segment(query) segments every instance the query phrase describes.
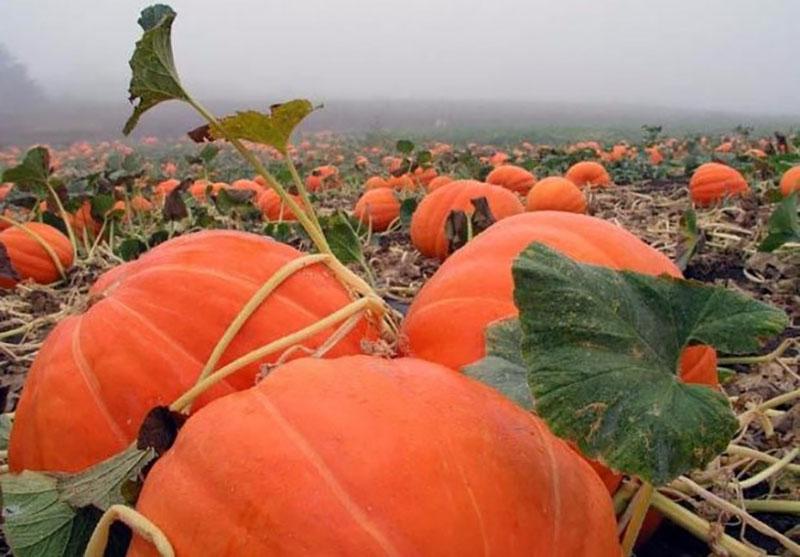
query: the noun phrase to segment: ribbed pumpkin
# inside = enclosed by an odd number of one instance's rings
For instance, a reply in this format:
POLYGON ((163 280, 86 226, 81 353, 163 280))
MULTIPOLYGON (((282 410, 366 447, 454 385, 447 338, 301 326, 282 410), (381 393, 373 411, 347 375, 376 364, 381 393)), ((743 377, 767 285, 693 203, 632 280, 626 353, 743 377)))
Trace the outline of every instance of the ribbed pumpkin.
POLYGON ((517 196, 510 191, 501 187, 472 180, 459 180, 448 183, 423 198, 413 215, 410 230, 412 242, 423 255, 443 259, 447 257, 449 250, 445 227, 446 220, 452 210, 458 210, 471 214, 475 211, 471 200, 483 197, 486 198, 493 216, 498 220, 523 212, 524 208, 517 196))
POLYGON ((511 191, 524 195, 531 189, 536 182, 536 178, 532 173, 521 167, 508 164, 504 164, 493 169, 486 177, 486 182, 490 184, 501 186, 511 191))
POLYGON ((556 176, 551 176, 538 181, 531 189, 527 196, 526 210, 531 211, 551 210, 585 214, 587 202, 583 192, 570 180, 556 176))
POLYGON ((440 175, 430 181, 427 186, 427 191, 432 192, 451 182, 455 180, 449 176, 444 175, 440 175))
MULTIPOLYGON (((278 194, 273 189, 266 189, 257 197, 256 204, 260 209, 263 216, 269 220, 276 221, 280 220, 287 221, 296 221, 297 217, 293 211, 283 203, 278 194)), ((303 202, 300 196, 290 194, 293 200, 302 208, 303 202)))
POLYGON ((372 190, 382 188, 388 188, 390 187, 386 180, 379 176, 372 176, 365 181, 364 188, 366 190, 372 190))
MULTIPOLYGON (((157 462, 147 477, 136 508, 158 526, 170 541, 177 555, 321 555, 462 556, 619 557, 620 551, 609 493, 591 469, 539 420, 486 387, 432 363, 411 359, 385 360, 365 355, 329 360, 301 359, 278 368, 254 388, 219 399, 193 416, 182 429, 174 446, 157 462)), ((135 536, 129 556, 155 556, 153 546, 135 536)))
POLYGON ((582 161, 571 166, 564 176, 579 187, 605 187, 610 185, 610 176, 604 167, 599 163, 592 161, 582 161))
POLYGON ((188 192, 198 201, 205 201, 208 191, 212 195, 216 195, 221 190, 229 187, 228 183, 220 182, 211 183, 206 180, 197 180, 188 188, 188 192))
POLYGON ((800 166, 795 166, 786 171, 783 175, 780 181, 780 191, 785 198, 795 191, 800 191, 800 166))
MULTIPOLYGON (((10 442, 10 467, 15 472, 23 469, 77 471, 119 452, 133 439, 145 414, 154 406, 170 403, 192 385, 226 328, 257 289, 283 265, 303 255, 294 248, 257 235, 231 231, 204 231, 177 238, 158 246, 135 261, 118 266, 101 276, 89 292, 95 302, 81 315, 66 318, 50 333, 31 367, 19 403, 10 442)), ((219 361, 221 366, 263 345, 309 325, 350 302, 349 295, 322 263, 297 272, 280 285, 249 319, 219 361)), ((278 353, 240 370, 202 396, 199 406, 218 396, 252 386, 261 363, 276 361, 278 353)), ((369 332, 364 321, 329 352, 330 356, 360 353, 360 340, 369 332)), ((333 328, 302 343, 309 348, 317 347, 332 333, 333 328)))
MULTIPOLYGON (((21 280, 29 279, 41 284, 48 284, 54 282, 60 278, 58 270, 53 260, 47 252, 33 236, 18 227, 12 226, 0 232, 0 242, 5 248, 11 264, 21 280)), ((72 246, 68 238, 56 228, 42 223, 31 222, 23 224, 25 228, 32 233, 37 234, 55 253, 63 268, 68 269, 73 264, 73 251, 72 246)), ((18 281, 8 278, 0 277, 0 288, 12 288, 18 281)))
POLYGON ((393 190, 388 188, 381 188, 367 191, 366 191, 357 202, 354 209, 354 214, 360 221, 366 225, 371 225, 373 230, 380 232, 386 230, 391 223, 399 217, 401 205, 393 190))
POLYGON ((743 176, 735 169, 720 163, 710 162, 702 165, 696 169, 691 178, 689 186, 691 200, 697 205, 703 207, 712 205, 728 197, 741 195, 749 190, 749 186, 743 176))
MULTIPOLYGON (((443 364, 456 370, 485 356, 484 331, 490 322, 516 315, 517 310, 513 302, 513 283, 511 268, 514 258, 536 240, 581 262, 653 275, 666 274, 680 277, 680 271, 669 259, 624 229, 604 220, 572 213, 553 211, 539 211, 511 217, 495 224, 449 258, 428 281, 415 298, 403 323, 402 331, 406 339, 405 354, 443 364)), ((716 366, 697 353, 687 365, 693 368, 693 377, 703 377, 698 382, 716 384, 716 366)))

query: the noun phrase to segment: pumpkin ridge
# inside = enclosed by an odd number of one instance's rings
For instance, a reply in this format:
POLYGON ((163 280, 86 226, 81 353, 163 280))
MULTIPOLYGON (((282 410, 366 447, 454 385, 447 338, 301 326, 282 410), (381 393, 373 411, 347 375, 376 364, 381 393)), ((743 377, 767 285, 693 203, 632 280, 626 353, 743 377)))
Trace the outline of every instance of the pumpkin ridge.
POLYGON ((279 410, 259 388, 251 390, 255 395, 254 399, 259 403, 290 441, 312 466, 318 471, 323 482, 328 486, 335 497, 352 518, 354 522, 364 530, 379 545, 386 555, 401 557, 401 553, 391 542, 369 519, 365 512, 343 487, 327 464, 308 441, 283 415, 279 410))
POLYGON ((91 367, 86 360, 81 345, 81 340, 80 333, 82 321, 82 316, 79 316, 72 335, 70 352, 73 360, 78 370, 83 378, 92 399, 106 419, 112 431, 121 444, 120 450, 128 445, 127 437, 119 423, 114 418, 105 401, 98 391, 99 386, 99 382, 96 375, 91 367))
POLYGON ((554 513, 551 545, 552 555, 558 555, 557 547, 561 538, 559 530, 560 529, 562 509, 562 501, 560 495, 560 471, 557 465, 554 452, 552 439, 547 435, 542 435, 542 424, 537 420, 531 420, 534 422, 540 438, 544 443, 545 449, 547 453, 551 480, 550 484, 552 489, 551 499, 553 503, 553 509, 554 513))

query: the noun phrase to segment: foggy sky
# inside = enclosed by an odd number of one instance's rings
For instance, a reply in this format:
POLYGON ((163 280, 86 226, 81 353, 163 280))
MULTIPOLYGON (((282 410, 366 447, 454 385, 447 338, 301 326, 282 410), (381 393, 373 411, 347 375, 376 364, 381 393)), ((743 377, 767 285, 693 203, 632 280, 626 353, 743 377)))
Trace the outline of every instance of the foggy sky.
MULTIPOLYGON (((172 31, 177 64, 186 87, 201 99, 228 98, 257 99, 270 102, 300 95, 321 103, 330 98, 479 99, 619 103, 800 115, 800 0, 676 0, 656 2, 649 0, 282 0, 173 0, 170 5, 179 13, 172 31)), ((135 19, 148 2, 125 0, 0 0, 0 39, 53 100, 81 97, 107 101, 125 100, 129 74, 127 63, 140 30, 135 19)))

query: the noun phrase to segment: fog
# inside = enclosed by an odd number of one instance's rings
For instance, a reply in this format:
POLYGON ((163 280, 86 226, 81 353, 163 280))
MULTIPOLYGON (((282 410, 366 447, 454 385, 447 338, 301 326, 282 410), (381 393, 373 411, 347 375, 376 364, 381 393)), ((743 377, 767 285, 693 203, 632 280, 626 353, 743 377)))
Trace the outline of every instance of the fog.
MULTIPOLYGON (((800 115, 800 74, 796 57, 800 51, 800 3, 796 0, 674 0, 665 3, 636 0, 400 0, 296 0, 292 2, 245 0, 175 0, 170 3, 179 14, 172 31, 176 61, 186 87, 202 100, 270 102, 301 96, 328 103, 339 100, 410 101, 445 105, 451 101, 489 101, 586 106, 647 107, 794 117, 800 115)), ((127 62, 140 31, 135 21, 145 2, 126 0, 0 0, 0 41, 51 103, 100 102, 122 111, 129 77, 127 62)), ((15 114, 21 101, 0 96, 0 113, 15 114)), ((159 118, 154 110, 145 120, 159 118)))

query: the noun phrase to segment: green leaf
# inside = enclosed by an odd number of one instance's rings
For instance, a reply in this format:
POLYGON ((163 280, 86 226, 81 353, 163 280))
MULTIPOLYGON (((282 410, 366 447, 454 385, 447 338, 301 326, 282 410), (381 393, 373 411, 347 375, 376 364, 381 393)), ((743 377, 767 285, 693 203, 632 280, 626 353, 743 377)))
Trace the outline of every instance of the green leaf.
POLYGON ((135 50, 129 64, 132 70, 132 77, 129 87, 130 102, 134 104, 133 112, 123 128, 123 133, 128 136, 136 126, 141 116, 151 108, 162 102, 170 100, 189 100, 189 96, 182 87, 174 61, 171 42, 171 27, 177 14, 168 5, 156 4, 143 10, 138 21, 144 32, 141 38, 136 44, 135 50))
POLYGON ((681 271, 685 271, 690 261, 703 246, 705 243, 705 236, 698 226, 694 209, 688 208, 681 217, 679 224, 681 239, 678 244, 676 264, 681 271))
POLYGON ((355 229, 348 216, 343 211, 339 211, 333 215, 320 219, 323 232, 328 241, 334 255, 343 263, 348 263, 362 261, 363 257, 361 241, 355 229))
POLYGON ((91 215, 97 220, 102 221, 115 204, 114 197, 110 194, 97 194, 91 198, 91 215))
POLYGON ((46 191, 47 187, 47 182, 50 176, 50 155, 48 149, 42 146, 38 146, 28 150, 22 162, 18 165, 8 169, 3 172, 1 182, 11 182, 16 184, 17 188, 24 191, 36 188, 42 193, 46 191))
POLYGON ((0 414, 0 450, 8 450, 10 436, 10 432, 13 424, 13 418, 6 414, 0 414))
POLYGON ((794 192, 780 203, 770 217, 768 223, 768 235, 759 246, 759 251, 764 252, 771 252, 788 242, 800 242, 800 221, 798 217, 798 192, 794 192))
POLYGON ((115 252, 125 261, 130 261, 135 259, 147 250, 146 244, 137 238, 127 238, 118 244, 115 252))
POLYGON ((515 287, 514 295, 523 334, 522 351, 529 370, 528 378, 537 411, 557 435, 577 442, 584 455, 604 461, 612 468, 661 486, 688 470, 704 466, 726 447, 738 426, 726 396, 710 387, 682 383, 677 375, 681 351, 689 344, 707 344, 727 353, 737 354, 757 351, 760 337, 775 335, 785 328, 789 321, 783 312, 737 293, 691 281, 666 277, 655 277, 579 264, 536 242, 517 257, 512 269, 515 287))
POLYGON ((234 115, 223 118, 220 122, 221 130, 213 126, 210 131, 214 139, 227 139, 232 138, 251 141, 257 143, 271 146, 286 155, 289 139, 296 126, 315 109, 309 100, 297 99, 285 103, 272 106, 269 114, 253 111, 238 112, 234 115))
POLYGON ((25 471, 20 474, 5 474, 0 479, 3 496, 3 531, 7 541, 17 557, 82 555, 86 544, 99 517, 99 513, 92 511, 93 507, 102 511, 114 504, 125 502, 121 488, 127 481, 137 478, 145 466, 155 458, 155 451, 151 449, 140 450, 132 446, 124 451, 82 472, 75 474, 54 474, 25 471))
POLYGON ((396 150, 405 155, 409 155, 413 152, 414 148, 414 143, 409 140, 403 139, 396 142, 396 150))
POLYGON ((212 144, 206 144, 200 152, 198 156, 202 161, 206 165, 210 164, 217 155, 221 149, 217 146, 212 144))
POLYGON ((533 401, 527 379, 528 369, 521 352, 522 331, 518 319, 512 318, 491 323, 485 330, 486 344, 486 356, 480 360, 462 368, 462 372, 466 375, 493 387, 515 402, 520 406, 527 409, 533 409, 533 401))
POLYGON ((400 215, 399 215, 401 223, 405 225, 409 225, 416 209, 418 205, 418 199, 411 197, 405 199, 401 202, 400 211, 400 215))

